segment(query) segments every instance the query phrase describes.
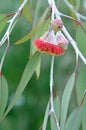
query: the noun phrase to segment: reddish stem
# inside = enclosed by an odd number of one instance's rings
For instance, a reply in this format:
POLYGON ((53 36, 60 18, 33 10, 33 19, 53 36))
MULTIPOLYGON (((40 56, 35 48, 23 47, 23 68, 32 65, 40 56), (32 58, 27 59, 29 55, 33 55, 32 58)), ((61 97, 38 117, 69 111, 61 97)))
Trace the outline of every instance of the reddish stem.
MULTIPOLYGON (((0 21, 1 22, 5 19, 10 17, 16 14, 16 12, 13 13, 9 14, 8 14, 2 19, 0 21)), ((21 17, 23 10, 23 8, 20 12, 20 17, 21 17)))
POLYGON ((79 107, 81 107, 84 101, 86 94, 86 89, 84 93, 84 94, 80 103, 79 107))
POLYGON ((86 31, 82 23, 80 23, 82 22, 78 20, 69 16, 65 16, 67 15, 63 16, 65 17, 72 20, 80 26, 86 35, 86 31))

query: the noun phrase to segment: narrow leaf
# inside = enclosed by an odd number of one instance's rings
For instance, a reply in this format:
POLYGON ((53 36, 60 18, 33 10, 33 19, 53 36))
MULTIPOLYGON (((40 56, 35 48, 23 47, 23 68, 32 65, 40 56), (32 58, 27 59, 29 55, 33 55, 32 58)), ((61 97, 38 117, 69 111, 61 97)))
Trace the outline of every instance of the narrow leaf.
MULTIPOLYGON (((48 28, 48 27, 50 20, 49 19, 47 20, 42 22, 38 28, 33 38, 32 39, 33 42, 33 39, 37 38, 42 36, 48 28)), ((36 66, 36 70, 37 80, 39 78, 40 74, 40 70, 41 62, 41 58, 37 67, 36 66)), ((37 51, 35 47, 34 48, 33 44, 31 44, 30 53, 32 55, 37 51)))
POLYGON ((58 120, 59 122, 60 116, 60 100, 58 96, 56 96, 56 98, 54 100, 54 106, 55 112, 58 120))
POLYGON ((56 124, 53 114, 51 113, 50 117, 51 125, 51 130, 58 130, 56 124))
MULTIPOLYGON (((54 106, 55 112, 58 120, 59 122, 60 114, 60 100, 58 96, 56 96, 56 98, 54 100, 54 106)), ((51 114, 50 117, 51 129, 52 130, 57 130, 57 128, 55 120, 53 114, 51 114)))
POLYGON ((0 14, 0 34, 5 26, 6 25, 6 21, 7 19, 4 17, 7 16, 5 14, 0 14), (4 18, 5 18, 5 19, 4 18), (3 20, 4 19, 4 20, 3 20))
POLYGON ((70 99, 74 85, 75 77, 75 73, 73 73, 68 82, 63 93, 61 105, 61 123, 60 121, 61 126, 61 130, 64 130, 65 123, 67 115, 68 108, 70 99))
POLYGON ((81 0, 76 0, 76 9, 79 10, 81 4, 81 0))
POLYGON ((79 130, 81 124, 82 118, 82 109, 80 108, 76 108, 69 116, 66 123, 65 130, 79 130))
POLYGON ((37 80, 39 78, 40 74, 41 61, 41 56, 38 64, 35 70, 36 72, 37 80))
POLYGON ((8 84, 6 79, 3 75, 1 76, 0 77, 0 118, 1 118, 4 112, 7 105, 8 97, 8 84))
POLYGON ((46 130, 48 120, 49 114, 49 110, 50 102, 48 102, 45 113, 44 119, 43 123, 42 130, 46 130))
POLYGON ((41 6, 42 0, 37 0, 36 4, 35 2, 35 8, 36 6, 35 10, 33 23, 33 27, 36 23, 38 18, 39 10, 41 10, 41 6))
POLYGON ((15 45, 21 44, 22 43, 30 39, 34 34, 37 30, 40 25, 44 20, 46 17, 48 10, 47 8, 44 13, 36 25, 37 26, 34 26, 32 30, 26 35, 22 38, 16 42, 15 41, 15 45))
POLYGON ((30 79, 31 79, 32 75, 33 74, 36 67, 39 61, 40 57, 40 53, 38 52, 36 52, 30 60, 30 62, 29 60, 26 66, 22 76, 19 84, 13 98, 10 103, 3 117, 5 117, 15 104, 18 99, 24 90, 30 79))
MULTIPOLYGON (((79 26, 77 30, 76 37, 77 45, 80 50, 85 57, 86 57, 86 35, 79 26)), ((86 27, 86 23, 83 22, 82 25, 83 23, 84 27, 86 27)))
MULTIPOLYGON (((27 3, 24 8, 23 11, 23 13, 25 17, 28 21, 32 23, 32 19, 30 15, 28 3, 27 3)), ((23 1, 24 0, 20 0, 21 4, 23 1)))
MULTIPOLYGON (((81 101, 85 90, 86 90, 86 67, 84 67, 81 71, 78 77, 78 79, 76 83, 76 89, 78 102, 79 105, 81 101)), ((83 130, 86 130, 86 98, 85 98, 83 103, 82 106, 82 124, 83 130)))

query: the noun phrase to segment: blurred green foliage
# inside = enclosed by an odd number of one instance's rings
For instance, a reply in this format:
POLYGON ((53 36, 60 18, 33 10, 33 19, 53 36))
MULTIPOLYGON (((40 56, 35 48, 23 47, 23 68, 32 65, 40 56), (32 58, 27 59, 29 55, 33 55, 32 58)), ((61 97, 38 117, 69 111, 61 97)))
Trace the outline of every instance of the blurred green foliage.
MULTIPOLYGON (((5 119, 0 123, 0 130, 16 130, 14 129, 21 130, 38 130, 41 125, 42 124, 46 106, 49 98, 49 88, 50 68, 51 56, 43 54, 42 55, 41 72, 38 80, 37 81, 36 76, 35 72, 34 74, 26 88, 23 94, 19 99, 14 107, 9 113, 5 119)), ((19 82, 25 66, 29 59, 30 52, 30 48, 31 40, 29 40, 23 44, 21 44, 17 46, 13 44, 16 41, 21 38, 30 31, 33 25, 26 20, 24 16, 22 16, 10 35, 11 43, 7 53, 2 71, 8 82, 9 88, 10 93, 8 94, 10 95, 9 100, 10 101, 17 86, 19 82)), ((57 91, 58 96, 61 98, 65 86, 68 80, 74 69, 75 65, 75 54, 73 49, 69 43, 69 46, 67 52, 63 55, 55 58, 54 77, 54 81, 57 91)), ((15 12, 18 8, 20 4, 19 0, 1 0, 0 5, 0 13, 10 13, 15 12)), ((66 19, 67 18, 63 18, 64 23, 73 38, 75 39, 75 29, 71 21, 66 19)), ((34 15, 36 7, 37 2, 38 1, 28 0, 29 9, 31 12, 31 17, 33 21, 35 16, 36 15, 34 15)), ((36 16, 36 21, 40 18, 43 13, 48 5, 47 1, 45 0, 40 4, 40 8, 36 16)), ((69 114, 77 104, 76 98, 75 89, 73 91, 72 98, 70 104, 69 114)), ((69 9, 62 3, 60 3, 59 9, 66 14, 69 14, 69 9)), ((4 46, 0 48, 0 57, 1 57, 5 47, 5 44, 4 46)), ((5 28, 2 33, 0 37, 1 38, 5 31, 7 29, 5 28)))

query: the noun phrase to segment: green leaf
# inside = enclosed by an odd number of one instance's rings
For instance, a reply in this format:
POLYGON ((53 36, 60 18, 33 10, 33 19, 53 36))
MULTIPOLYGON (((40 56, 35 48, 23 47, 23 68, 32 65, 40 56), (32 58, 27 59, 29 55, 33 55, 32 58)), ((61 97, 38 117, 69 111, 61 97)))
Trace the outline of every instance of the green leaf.
MULTIPOLYGON (((78 27, 77 31, 76 36, 77 45, 80 50, 85 57, 86 57, 86 35, 81 28, 82 27, 78 27)), ((86 27, 86 22, 84 23, 85 22, 81 23, 85 26, 83 27, 86 27)))
POLYGON ((69 0, 70 4, 72 4, 74 7, 75 1, 71 0, 70 0, 69 0))
MULTIPOLYGON (((78 77, 78 79, 76 83, 76 88, 77 94, 78 104, 80 104, 82 98, 85 90, 86 90, 86 67, 83 67, 83 68, 80 73, 78 77)), ((82 106, 82 124, 83 130, 86 130, 86 98, 85 98, 83 103, 82 106)))
MULTIPOLYGON (((24 15, 27 20, 32 23, 32 19, 30 15, 28 3, 24 6, 23 13, 24 15)), ((20 0, 21 4, 23 1, 24 0, 20 0)))
POLYGON ((43 123, 42 130, 46 130, 48 120, 49 114, 49 112, 50 102, 48 102, 45 113, 44 119, 43 123))
POLYGON ((56 96, 56 98, 54 100, 54 107, 58 121, 59 121, 60 117, 60 100, 58 96, 56 96))
POLYGON ((0 33, 1 33, 6 24, 6 20, 8 20, 4 17, 7 15, 3 14, 0 14, 0 33))
POLYGON ((40 74, 41 61, 41 56, 38 64, 35 70, 36 72, 37 80, 39 78, 40 74))
POLYGON ((34 36, 34 39, 39 37, 43 35, 44 35, 44 33, 48 30, 49 22, 50 24, 50 19, 48 19, 46 20, 41 23, 40 24, 40 25, 37 30, 34 36))
POLYGON ((53 114, 52 112, 50 116, 51 126, 51 130, 58 130, 56 124, 55 119, 53 115, 53 114))
POLYGON ((61 130, 64 130, 64 128, 66 120, 68 108, 70 99, 74 85, 75 77, 75 73, 73 73, 68 82, 63 93, 61 104, 61 123, 60 121, 61 126, 61 130))
MULTIPOLYGON (((56 96, 56 98, 54 100, 54 106, 55 112, 58 120, 59 122, 60 116, 60 100, 58 96, 56 96)), ((57 130, 57 128, 55 120, 53 114, 51 114, 50 117, 51 129, 52 130, 57 130)))
POLYGON ((68 118, 65 126, 65 130, 79 130, 81 124, 82 118, 82 109, 80 108, 76 108, 76 110, 75 108, 71 114, 70 114, 68 118))
MULTIPOLYGON (((32 38, 32 42, 33 40, 33 39, 37 38, 41 36, 43 36, 41 35, 45 33, 45 32, 48 28, 48 27, 50 20, 49 19, 47 20, 42 22, 38 28, 34 36, 34 38, 32 38)), ((41 61, 41 57, 38 65, 36 68, 36 72, 37 78, 38 79, 40 75, 40 71, 41 61)), ((33 44, 31 44, 30 53, 32 55, 37 51, 33 44)))
MULTIPOLYGON (((41 56, 38 64, 35 70, 37 78, 38 79, 40 75, 40 71, 41 61, 41 56)), ((33 44, 33 42, 30 47, 30 57, 32 57, 37 50, 33 44)))
POLYGON ((35 8, 36 6, 35 10, 33 23, 33 27, 36 23, 38 18, 39 10, 41 10, 41 6, 42 0, 37 0, 36 4, 35 2, 35 8))
POLYGON ((8 97, 8 84, 6 79, 3 75, 1 76, 0 77, 0 118, 1 118, 4 112, 7 105, 8 97))
POLYGON ((34 28, 33 26, 33 29, 26 35, 22 38, 16 42, 15 41, 15 45, 21 44, 22 43, 30 39, 35 33, 40 25, 44 20, 46 17, 48 10, 47 8, 44 13, 38 22, 34 28))
POLYGON ((76 0, 76 8, 78 11, 81 4, 81 0, 76 0))
POLYGON ((40 57, 40 53, 38 52, 36 52, 30 60, 30 62, 29 60, 26 66, 22 76, 19 84, 13 97, 13 98, 10 103, 3 117, 5 117, 15 104, 18 99, 24 90, 31 78, 33 73, 34 73, 34 71, 39 61, 40 57))
POLYGON ((79 9, 81 2, 81 0, 69 0, 67 1, 71 3, 69 4, 72 4, 75 8, 77 11, 79 9))

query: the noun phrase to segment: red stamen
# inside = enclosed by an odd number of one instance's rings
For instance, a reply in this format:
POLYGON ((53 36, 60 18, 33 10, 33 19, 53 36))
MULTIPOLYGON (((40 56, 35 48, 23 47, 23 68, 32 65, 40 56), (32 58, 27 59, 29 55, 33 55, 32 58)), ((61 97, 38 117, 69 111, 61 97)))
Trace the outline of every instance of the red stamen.
POLYGON ((40 39, 36 39, 34 42, 35 47, 39 50, 38 51, 42 52, 53 55, 55 56, 60 55, 64 53, 64 48, 63 50, 60 46, 49 43, 45 42, 40 39))

